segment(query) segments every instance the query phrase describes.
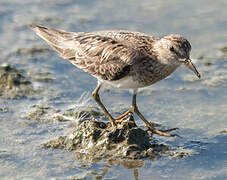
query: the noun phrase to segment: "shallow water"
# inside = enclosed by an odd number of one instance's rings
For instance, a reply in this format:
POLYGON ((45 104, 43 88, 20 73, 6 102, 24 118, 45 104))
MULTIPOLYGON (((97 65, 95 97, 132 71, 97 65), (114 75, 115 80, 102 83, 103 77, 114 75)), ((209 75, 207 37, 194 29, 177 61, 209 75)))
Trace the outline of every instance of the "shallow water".
MULTIPOLYGON (((226 49, 227 35, 227 13, 226 8, 227 2, 223 0, 214 1, 208 0, 194 0, 186 2, 176 0, 167 2, 157 0, 153 1, 145 0, 141 2, 130 0, 125 1, 111 0, 104 2, 100 0, 76 0, 59 1, 49 0, 44 1, 14 0, 0 0, 0 50, 1 54, 0 65, 7 64, 25 72, 25 76, 30 80, 38 93, 27 97, 13 98, 0 97, 0 179, 69 179, 73 177, 80 179, 131 179, 214 179, 221 180, 227 179, 227 147, 226 143, 227 117, 227 54, 226 49), (203 77, 200 81, 189 71, 183 67, 179 68, 175 73, 168 78, 150 87, 141 89, 138 98, 138 106, 147 118, 164 126, 181 128, 176 132, 184 138, 164 138, 155 136, 156 140, 180 151, 189 152, 190 156, 183 158, 170 158, 166 155, 151 160, 145 159, 133 167, 119 162, 112 163, 103 161, 99 162, 88 162, 78 161, 73 153, 62 150, 40 148, 40 144, 65 134, 72 129, 72 123, 29 119, 23 117, 27 114, 34 111, 34 105, 50 107, 61 110, 69 108, 81 103, 96 105, 93 101, 87 100, 89 96, 81 100, 78 100, 84 92, 91 92, 96 85, 96 80, 92 77, 71 65, 70 63, 59 58, 55 52, 48 50, 48 46, 26 26, 31 23, 40 24, 71 31, 91 31, 107 29, 125 29, 139 31, 158 36, 173 33, 183 34, 192 44, 192 57, 203 77), (34 51, 34 47, 40 49, 42 51, 34 51)), ((101 96, 104 103, 113 113, 119 113, 127 109, 131 101, 131 95, 126 91, 114 90, 110 91, 104 90, 101 96)), ((143 126, 142 121, 137 118, 137 124, 143 126)))

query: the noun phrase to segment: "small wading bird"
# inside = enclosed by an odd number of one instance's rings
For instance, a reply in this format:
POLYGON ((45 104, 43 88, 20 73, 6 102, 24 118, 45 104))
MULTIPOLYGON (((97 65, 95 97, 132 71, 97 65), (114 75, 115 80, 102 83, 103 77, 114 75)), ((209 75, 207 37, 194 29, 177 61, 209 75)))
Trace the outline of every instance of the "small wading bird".
POLYGON ((119 117, 114 119, 101 102, 98 92, 103 84, 109 84, 113 87, 133 90, 133 96, 131 108, 145 123, 148 128, 152 133, 161 135, 162 136, 176 136, 165 132, 177 129, 175 128, 162 131, 155 128, 140 112, 136 103, 136 94, 138 88, 149 86, 165 78, 173 72, 182 64, 186 65, 191 70, 200 78, 200 75, 191 61, 189 57, 191 46, 188 40, 179 35, 169 35, 159 39, 152 36, 137 32, 123 31, 108 31, 86 32, 68 32, 61 30, 46 27, 38 25, 31 25, 30 27, 38 35, 42 38, 55 50, 59 53, 62 58, 69 60, 72 64, 96 77, 98 81, 97 85, 92 94, 95 100, 104 112, 106 116, 110 121, 114 130, 117 127, 116 123, 122 119, 125 116, 131 112, 129 110, 119 117))

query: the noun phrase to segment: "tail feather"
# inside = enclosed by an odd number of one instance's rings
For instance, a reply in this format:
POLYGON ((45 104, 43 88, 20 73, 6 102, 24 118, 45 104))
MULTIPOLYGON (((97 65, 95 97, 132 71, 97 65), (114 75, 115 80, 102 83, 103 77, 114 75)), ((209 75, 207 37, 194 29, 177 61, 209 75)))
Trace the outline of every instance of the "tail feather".
POLYGON ((73 47, 75 42, 73 40, 73 33, 71 32, 67 32, 63 30, 59 30, 39 25, 30 25, 30 28, 38 35, 42 38, 54 49, 60 53, 63 53, 64 49, 72 48, 73 47))

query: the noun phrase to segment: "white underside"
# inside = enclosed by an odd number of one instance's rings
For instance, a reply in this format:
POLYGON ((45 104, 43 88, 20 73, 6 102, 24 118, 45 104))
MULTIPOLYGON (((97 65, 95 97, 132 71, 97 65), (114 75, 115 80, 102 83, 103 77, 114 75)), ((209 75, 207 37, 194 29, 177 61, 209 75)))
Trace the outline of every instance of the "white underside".
POLYGON ((118 88, 127 89, 137 89, 145 86, 137 81, 133 80, 134 79, 130 76, 127 76, 123 78, 118 80, 113 81, 109 81, 101 79, 98 79, 98 81, 102 84, 107 84, 114 87, 118 88))

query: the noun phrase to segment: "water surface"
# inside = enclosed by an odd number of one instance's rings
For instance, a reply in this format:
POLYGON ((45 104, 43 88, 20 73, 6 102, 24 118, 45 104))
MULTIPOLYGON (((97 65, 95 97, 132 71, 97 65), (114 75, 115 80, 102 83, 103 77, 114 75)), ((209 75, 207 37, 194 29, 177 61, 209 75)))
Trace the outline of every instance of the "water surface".
MULTIPOLYGON (((1 54, 0 65, 8 64, 24 72, 25 76, 31 81, 34 88, 38 90, 37 94, 26 97, 12 98, 0 97, 0 179, 69 179, 73 177, 88 179, 102 178, 107 179, 134 179, 137 175, 139 179, 214 179, 221 180, 227 179, 226 133, 227 123, 227 55, 226 51, 227 33, 227 2, 223 0, 211 1, 212 0, 172 1, 160 1, 110 0, 106 1, 96 0, 59 1, 49 0, 44 1, 40 0, 33 1, 25 0, 0 0, 0 50, 1 54), (168 127, 180 127, 177 133, 184 137, 183 139, 175 138, 164 138, 155 136, 156 140, 181 151, 191 152, 189 157, 181 158, 170 158, 164 155, 153 160, 145 159, 138 166, 131 169, 123 163, 93 162, 81 162, 76 159, 72 152, 67 152, 63 150, 45 149, 41 148, 40 144, 65 134, 72 129, 72 123, 40 120, 40 121, 23 118, 27 114, 35 110, 34 106, 45 106, 61 110, 67 109, 81 103, 86 104, 85 100, 78 100, 85 91, 89 93, 96 87, 96 80, 92 77, 63 60, 54 52, 37 36, 26 26, 31 23, 44 25, 71 31, 90 31, 114 29, 124 29, 138 31, 158 36, 174 33, 178 33, 186 37, 192 43, 192 58, 202 75, 202 79, 198 81, 194 74, 182 67, 168 78, 150 87, 141 89, 138 96, 138 105, 140 109, 148 119, 168 127), (42 51, 29 51, 34 47, 42 51)), ((101 96, 105 105, 113 112, 118 113, 127 109, 131 102, 131 94, 126 91, 114 90, 110 91, 104 90, 101 96)), ((137 124, 143 126, 142 121, 137 118, 137 124)), ((97 106, 90 98, 89 103, 97 106)))

